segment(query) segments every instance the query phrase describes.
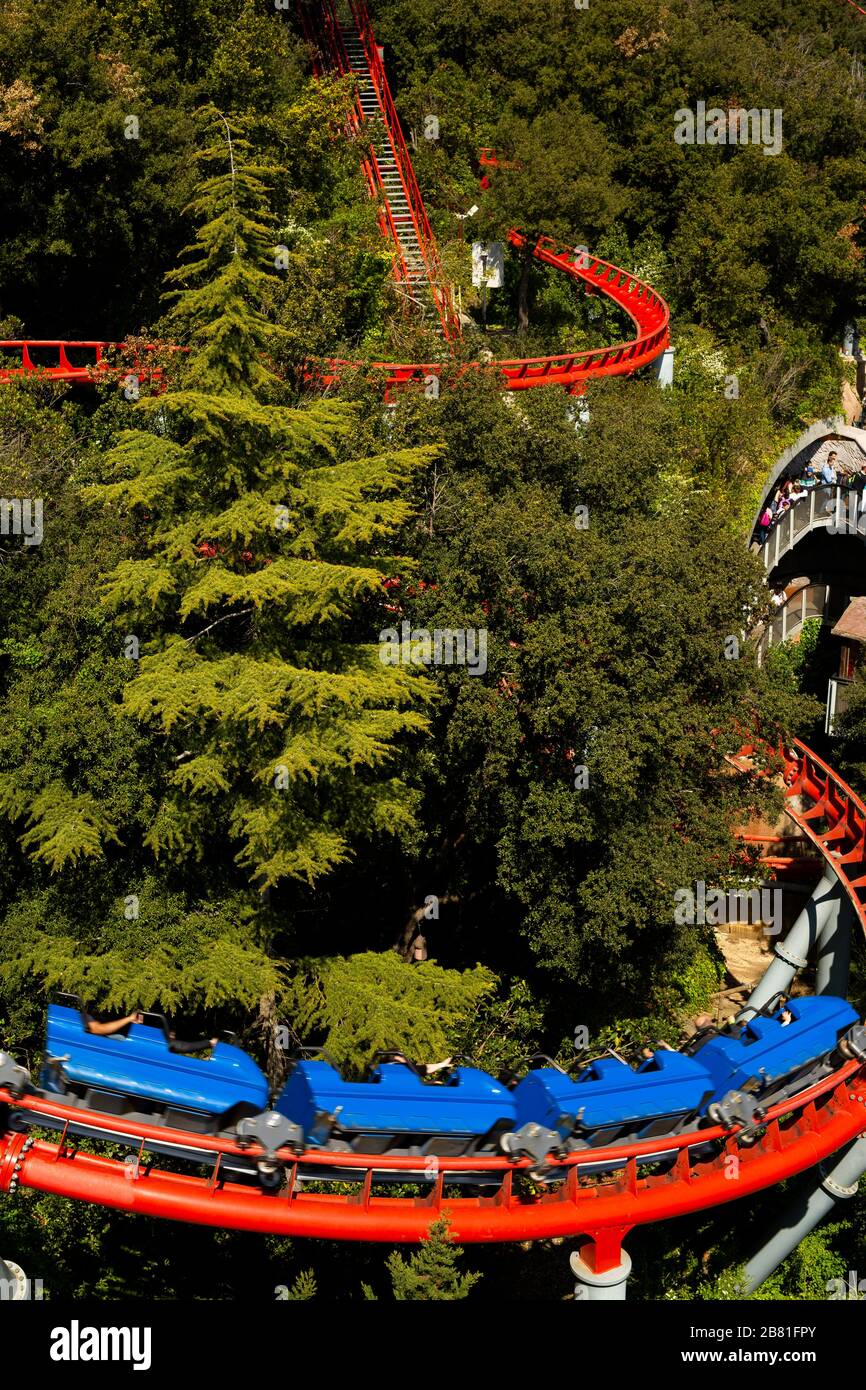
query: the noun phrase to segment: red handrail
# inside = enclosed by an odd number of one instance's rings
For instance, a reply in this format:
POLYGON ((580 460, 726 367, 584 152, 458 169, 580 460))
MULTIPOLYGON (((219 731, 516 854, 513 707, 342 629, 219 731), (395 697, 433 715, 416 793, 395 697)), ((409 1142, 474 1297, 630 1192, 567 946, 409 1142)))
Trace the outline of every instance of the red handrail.
MULTIPOLYGON (((129 344, 104 340, 9 339, 0 341, 0 352, 16 352, 19 358, 19 365, 11 367, 0 363, 0 384, 35 374, 50 380, 90 382, 97 376, 125 375, 142 370, 151 379, 159 379, 163 369, 143 367, 136 357, 132 363, 120 367, 114 366, 105 361, 105 354, 111 351, 128 351, 129 344), (31 354, 32 349, 53 349, 57 355, 56 365, 45 366, 33 361, 31 354), (85 350, 93 354, 92 361, 77 365, 69 361, 68 353, 70 349, 85 350)), ((135 352, 153 353, 164 351, 187 353, 190 349, 162 344, 136 344, 135 352)))
MULTIPOLYGON (((578 280, 594 286, 625 311, 634 323, 638 334, 626 343, 556 355, 463 364, 457 375, 480 370, 501 372, 508 390, 521 390, 543 385, 560 384, 572 389, 593 378, 629 374, 655 360, 669 343, 669 306, 650 286, 623 270, 586 252, 559 244, 549 237, 540 237, 532 250, 535 257, 578 280)), ((385 373, 387 388, 444 373, 443 363, 432 362, 423 364, 372 362, 369 370, 385 373)), ((314 367, 309 374, 328 383, 337 381, 343 371, 362 368, 362 363, 332 357, 321 368, 314 367)), ((517 247, 526 244, 524 236, 513 230, 508 237, 517 247)))
MULTIPOLYGON (((423 262, 426 278, 446 339, 459 338, 459 322, 449 290, 446 286, 433 232, 428 219, 366 8, 353 0, 352 15, 363 47, 368 68, 423 262)), ((323 0, 316 10, 321 21, 318 34, 304 0, 298 5, 305 34, 314 48, 314 71, 321 72, 322 57, 341 75, 353 72, 333 0, 323 0)), ((397 259, 395 270, 398 280, 409 286, 411 281, 386 187, 382 180, 372 140, 368 157, 362 162, 368 187, 380 202, 380 228, 393 240, 397 259)), ((362 136, 365 117, 356 94, 352 119, 353 131, 362 136)))
MULTIPOLYGON (((322 23, 317 33, 306 6, 301 2, 298 7, 304 32, 312 51, 314 74, 319 77, 323 70, 323 59, 336 71, 342 75, 354 75, 345 45, 341 27, 331 0, 322 0, 316 11, 322 23)), ((393 241, 395 254, 394 275, 400 283, 409 283, 409 272, 384 184, 381 177, 373 146, 370 141, 368 152, 361 162, 369 194, 379 203, 378 222, 382 234, 393 241)), ((363 126, 366 118, 356 89, 349 119, 349 131, 355 138, 363 138, 363 126)))
POLYGON ((370 72, 385 119, 385 123, 424 262, 428 279, 446 339, 454 339, 460 336, 459 322, 449 289, 446 284, 435 240, 402 130, 364 0, 351 0, 351 9, 365 52, 370 72))
POLYGON ((787 811, 820 852, 824 860, 836 873, 851 903, 862 930, 866 933, 866 806, 844 780, 800 740, 794 740, 794 753, 786 756, 787 811), (804 800, 812 803, 804 808, 793 803, 804 800))

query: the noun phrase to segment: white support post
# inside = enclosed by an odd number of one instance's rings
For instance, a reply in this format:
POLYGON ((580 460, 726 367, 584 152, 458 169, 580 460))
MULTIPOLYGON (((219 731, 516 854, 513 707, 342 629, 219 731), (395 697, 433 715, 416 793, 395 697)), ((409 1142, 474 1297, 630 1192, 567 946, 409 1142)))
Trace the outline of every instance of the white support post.
POLYGON ((654 369, 659 386, 666 388, 672 386, 674 373, 674 349, 670 347, 663 351, 650 365, 654 369))
POLYGON ((789 930, 784 941, 776 944, 774 958, 755 987, 738 1018, 746 1019, 780 993, 787 993, 797 972, 807 964, 809 956, 820 937, 829 929, 831 922, 837 922, 843 907, 843 894, 837 875, 828 868, 817 885, 811 897, 789 930))
POLYGON ((631 1259, 623 1249, 620 1264, 612 1269, 598 1274, 582 1259, 582 1250, 573 1252, 570 1257, 570 1267, 577 1280, 575 1287, 575 1301, 625 1301, 628 1278, 631 1272, 631 1259))
POLYGON ((796 1247, 838 1203, 856 1195, 860 1177, 866 1169, 866 1137, 862 1136, 838 1155, 820 1166, 817 1174, 813 1172, 779 1220, 773 1233, 745 1266, 745 1292, 750 1293, 757 1289, 796 1247))
POLYGON ((851 941, 854 912, 850 901, 845 895, 840 902, 839 911, 830 915, 818 937, 815 994, 826 994, 843 998, 847 996, 851 949, 851 941))

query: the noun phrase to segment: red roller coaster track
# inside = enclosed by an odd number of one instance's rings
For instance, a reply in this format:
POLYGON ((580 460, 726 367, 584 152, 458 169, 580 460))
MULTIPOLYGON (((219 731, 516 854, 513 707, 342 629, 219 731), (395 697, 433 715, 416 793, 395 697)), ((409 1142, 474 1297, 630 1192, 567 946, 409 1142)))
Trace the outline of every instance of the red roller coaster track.
MULTIPOLYGON (((349 133, 361 147, 361 161, 369 192, 379 205, 379 227, 393 245, 395 277, 408 296, 417 300, 422 285, 432 299, 445 340, 459 338, 459 323, 391 94, 364 0, 350 0, 354 23, 351 31, 341 24, 331 0, 313 4, 299 0, 298 9, 317 72, 353 73, 360 84, 350 119, 349 133)), ((462 365, 460 373, 483 369, 499 371, 509 391, 556 384, 577 392, 589 379, 631 373, 656 361, 669 344, 669 307, 653 289, 630 273, 585 252, 540 236, 532 248, 535 259, 600 292, 628 314, 635 328, 635 336, 623 343, 555 355, 462 365)), ((113 370, 105 359, 122 344, 98 341, 1 340, 0 351, 18 360, 0 365, 0 383, 41 374, 48 380, 82 382, 98 379, 113 370)), ((386 389, 441 375, 449 367, 446 362, 402 363, 376 362, 365 365, 382 376, 386 389)), ((333 358, 311 370, 309 375, 328 385, 361 363, 333 358)), ((514 229, 507 234, 513 247, 524 248, 527 239, 514 229)), ((489 150, 481 156, 487 165, 495 162, 489 150)))
MULTIPOLYGON (((32 1139, 12 1130, 0 1139, 0 1193, 28 1187, 141 1214, 227 1228, 362 1241, 419 1241, 437 1216, 447 1216, 456 1237, 463 1242, 496 1242, 580 1235, 590 1237, 598 1271, 617 1265, 621 1240, 631 1227, 704 1209, 769 1187, 810 1167, 866 1131, 866 1069, 852 1061, 824 1081, 773 1107, 755 1145, 739 1148, 735 1136, 716 1128, 579 1154, 549 1164, 547 1188, 533 1192, 525 1180, 530 1163, 497 1157, 424 1159, 310 1152, 302 1155, 281 1152, 289 1176, 284 1191, 274 1195, 225 1177, 228 1157, 256 1158, 259 1149, 69 1106, 37 1096, 15 1096, 0 1089, 0 1101, 31 1127, 42 1120, 64 1130, 59 1143, 32 1139), (89 1126, 139 1150, 132 1164, 77 1150, 67 1127, 89 1126), (195 1150, 210 1170, 202 1176, 158 1170, 145 1156, 154 1143, 195 1150), (454 1196, 445 1189, 472 1173, 485 1181, 483 1195, 454 1196), (424 1191, 416 1197, 381 1195, 382 1183, 401 1179, 424 1191), (311 1192, 307 1186, 336 1176, 349 1193, 311 1192)), ((783 755, 787 810, 839 876, 866 931, 866 808, 841 778, 800 742, 783 755)), ((755 749, 748 747, 736 759, 744 769, 753 765, 755 749)))
MULTIPOLYGON (((60 1142, 48 1142, 16 1128, 0 1133, 0 1194, 26 1187, 142 1214, 217 1227, 351 1240, 396 1242, 421 1240, 437 1216, 444 1215, 462 1242, 495 1242, 584 1234, 593 1242, 586 1256, 599 1272, 618 1265, 622 1238, 631 1227, 714 1206, 761 1190, 814 1165, 866 1130, 866 1068, 851 1061, 827 1079, 771 1109, 754 1145, 738 1147, 736 1136, 716 1128, 576 1155, 548 1164, 546 1186, 526 1182, 530 1163, 498 1157, 463 1159, 426 1160, 326 1153, 282 1154, 289 1180, 279 1194, 226 1178, 230 1158, 256 1159, 259 1149, 94 1112, 0 1089, 0 1101, 16 1125, 62 1128, 60 1142), (77 1149, 73 1136, 88 1125, 139 1151, 131 1164, 77 1149), (150 1145, 194 1149, 207 1173, 177 1173, 154 1168, 150 1145), (446 1189, 472 1174, 484 1179, 483 1195, 456 1196, 446 1189), (424 1192, 418 1196, 386 1196, 381 1187, 400 1178, 424 1192), (348 1192, 308 1191, 334 1175, 348 1192)), ((370 193, 380 201, 380 227, 394 243, 396 278, 410 291, 418 284, 419 263, 446 341, 458 335, 457 321, 363 0, 353 0, 354 31, 344 33, 329 0, 320 6, 300 5, 317 66, 357 73, 360 92, 350 131, 364 145, 363 162, 370 193), (364 134, 372 115, 382 128, 364 134)), ((669 310, 663 299, 634 276, 587 254, 541 237, 532 249, 535 258, 603 292, 632 318, 637 335, 623 345, 493 364, 511 391, 559 383, 574 391, 590 378, 631 373, 657 359, 669 343, 669 310)), ((782 752, 788 812, 838 876, 866 932, 866 809, 850 788, 802 743, 782 752)), ((0 368, 0 382, 41 373, 49 380, 87 381, 116 370, 105 359, 116 344, 94 341, 6 341, 0 350, 17 354, 17 363, 0 368), (53 355, 46 367, 33 360, 46 350, 53 355)), ((423 364, 376 363, 389 387, 440 373, 443 362, 423 364)), ((354 363, 332 360, 320 374, 330 381, 354 363)), ((744 748, 734 761, 743 771, 753 767, 755 748, 744 748)), ((509 241, 522 248, 525 238, 513 230, 509 241)))
MULTIPOLYGON (((539 237, 533 248, 534 258, 599 291, 628 314, 636 328, 636 335, 624 343, 549 356, 462 364, 460 374, 481 370, 500 372, 507 390, 516 391, 557 384, 575 392, 589 379, 630 374, 656 361, 669 344, 669 306, 651 287, 625 271, 586 252, 559 244, 549 237, 539 237)), ((85 383, 117 371, 106 360, 112 350, 122 349, 123 344, 93 341, 65 342, 58 340, 0 340, 0 352, 16 356, 16 363, 0 365, 0 383, 40 375, 49 380, 85 383), (51 352, 52 360, 41 366, 38 358, 51 352), (70 351, 82 361, 70 360, 70 351)), ((345 371, 363 366, 381 375, 387 389, 438 377, 450 368, 447 362, 403 363, 376 361, 366 364, 333 357, 309 374, 326 384, 336 383, 345 371)), ((516 248, 525 245, 525 237, 512 229, 508 239, 516 248)))

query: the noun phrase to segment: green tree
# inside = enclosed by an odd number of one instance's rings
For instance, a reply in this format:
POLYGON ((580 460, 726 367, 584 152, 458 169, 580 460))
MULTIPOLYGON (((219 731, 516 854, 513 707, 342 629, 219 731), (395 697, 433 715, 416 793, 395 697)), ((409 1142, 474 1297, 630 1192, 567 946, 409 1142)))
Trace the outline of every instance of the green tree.
POLYGON ((839 763, 850 777, 853 785, 862 793, 866 790, 866 671, 861 664, 855 675, 854 681, 845 691, 847 698, 845 709, 836 726, 839 763))
POLYGON ((458 1032, 466 1027, 480 1004, 493 990, 496 978, 481 965, 463 972, 442 968, 431 960, 413 966, 399 959, 395 952, 377 953, 368 951, 348 958, 334 957, 301 963, 302 969, 290 986, 287 1001, 301 1037, 315 1030, 324 1032, 324 1045, 336 1062, 360 1072, 377 1050, 398 1048, 419 1061, 435 1060, 452 1047, 458 1032))
POLYGON ((400 402, 391 435, 405 445, 436 436, 447 441, 433 487, 422 478, 426 539, 418 559, 426 586, 405 588, 404 611, 414 625, 486 628, 489 669, 483 679, 445 668, 437 673, 444 694, 435 714, 435 753, 424 750, 426 887, 449 905, 448 925, 429 928, 441 964, 483 961, 499 974, 527 974, 522 936, 536 965, 555 971, 556 983, 534 985, 555 995, 568 1035, 579 1022, 602 1023, 613 991, 625 991, 635 1015, 652 1011, 656 986, 684 974, 711 934, 674 923, 673 893, 699 879, 724 881, 738 862, 732 827, 761 790, 728 774, 723 755, 741 742, 743 723, 757 709, 766 728, 812 719, 814 704, 768 683, 745 644, 726 656, 726 641, 742 633, 743 613, 765 602, 764 578, 739 539, 727 533, 699 486, 671 486, 687 435, 675 396, 648 385, 600 385, 589 392, 591 419, 577 430, 557 392, 504 401, 494 383, 474 382, 431 402, 400 402))
POLYGON ((387 1266, 391 1278, 394 1301, 451 1301, 466 1298, 482 1276, 478 1272, 460 1272, 458 1264, 464 1250, 453 1243, 447 1220, 441 1219, 431 1224, 428 1234, 414 1253, 406 1260, 396 1250, 388 1257, 387 1266))
POLYGON ((146 838, 155 854, 186 856, 230 845, 240 866, 264 888, 290 877, 311 882, 349 856, 355 836, 405 832, 411 825, 410 794, 391 767, 398 739, 424 730, 424 685, 408 667, 383 664, 371 636, 383 578, 400 562, 384 548, 410 511, 401 489, 435 449, 395 450, 364 458, 349 457, 353 411, 325 400, 297 410, 279 403, 280 386, 264 358, 273 333, 257 305, 269 286, 266 169, 253 162, 248 143, 211 109, 201 162, 207 172, 191 208, 201 223, 186 264, 168 276, 180 287, 172 318, 191 346, 190 362, 166 392, 139 401, 138 412, 151 428, 126 432, 106 460, 108 481, 85 490, 89 503, 118 511, 136 537, 132 552, 104 579, 104 603, 140 641, 140 658, 124 692, 124 707, 131 717, 156 729, 166 772, 163 796, 146 838))
POLYGON ((172 282, 179 290, 173 324, 190 345, 189 360, 171 357, 165 390, 134 405, 108 397, 89 421, 66 411, 64 428, 27 393, 4 393, 0 418, 6 450, 3 495, 45 496, 46 543, 29 549, 14 539, 0 566, 0 610, 5 620, 0 679, 4 702, 0 771, 6 901, 0 958, 0 987, 15 1020, 10 1040, 38 1033, 39 1002, 27 982, 60 983, 105 1006, 248 1010, 280 990, 279 949, 313 945, 282 934, 252 888, 293 878, 309 883, 351 857, 360 840, 402 839, 411 832, 414 795, 398 767, 401 742, 424 731, 425 682, 411 668, 381 663, 375 633, 386 620, 381 579, 401 565, 388 543, 412 506, 399 495, 435 449, 353 452, 354 409, 326 402, 294 409, 282 403, 287 390, 268 367, 270 328, 260 309, 275 274, 263 169, 240 134, 228 145, 226 123, 212 111, 204 118, 203 178, 195 206, 201 225, 189 262, 172 282), (81 483, 91 506, 80 513, 81 483), (124 430, 131 409, 140 424, 124 430))
POLYGON ((493 227, 501 235, 514 226, 528 239, 520 254, 520 275, 517 293, 518 327, 525 332, 530 322, 529 298, 534 244, 542 233, 568 241, 593 243, 623 209, 625 197, 614 181, 615 157, 602 126, 584 110, 574 97, 552 111, 536 117, 532 122, 513 116, 504 118, 496 142, 505 165, 496 171, 483 211, 484 224, 493 227))

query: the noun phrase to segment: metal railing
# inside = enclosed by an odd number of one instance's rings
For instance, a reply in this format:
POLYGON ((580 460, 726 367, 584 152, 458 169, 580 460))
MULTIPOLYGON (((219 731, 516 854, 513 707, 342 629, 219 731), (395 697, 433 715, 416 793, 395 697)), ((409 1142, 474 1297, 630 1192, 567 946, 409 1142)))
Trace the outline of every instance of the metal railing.
POLYGON ((161 367, 149 367, 139 354, 163 352, 188 352, 186 348, 163 344, 136 344, 131 360, 122 365, 107 359, 108 354, 129 351, 127 343, 102 340, 0 340, 0 383, 7 383, 17 379, 37 375, 49 380, 87 383, 105 377, 135 373, 158 380, 162 375, 161 367), (15 357, 14 365, 3 360, 5 353, 15 357), (70 360, 69 351, 85 360, 79 361, 70 360), (37 360, 46 353, 52 358, 47 362, 37 360))
POLYGON ((830 587, 823 583, 808 583, 803 585, 779 606, 768 620, 759 625, 755 632, 759 663, 764 660, 770 648, 780 645, 798 635, 806 622, 812 619, 827 620, 830 597, 830 587))
MULTIPOLYGON (((625 343, 540 357, 468 363, 461 368, 461 373, 476 370, 495 371, 503 375, 509 390, 528 389, 537 386, 559 384, 572 389, 593 377, 629 374, 655 361, 669 344, 669 306, 650 286, 630 273, 587 252, 559 243, 548 237, 540 237, 533 246, 533 255, 545 263, 597 289, 628 314, 638 331, 636 336, 625 343)), ((373 362, 370 369, 384 373, 389 388, 441 374, 442 363, 399 363, 373 362)), ((325 382, 337 381, 342 372, 360 366, 346 359, 328 359, 320 375, 325 382)), ((526 244, 526 238, 513 230, 508 237, 517 247, 526 244)))
POLYGON ((781 559, 807 534, 822 528, 839 535, 857 535, 866 540, 866 506, 863 487, 844 484, 828 485, 824 484, 810 488, 808 496, 799 500, 774 524, 768 536, 759 547, 765 570, 769 572, 776 567, 781 559))
POLYGON ((460 336, 459 322, 450 289, 446 283, 435 240, 405 140, 364 0, 351 0, 352 13, 364 50, 370 74, 382 110, 386 128, 422 257, 428 282, 446 339, 454 339, 460 336))

